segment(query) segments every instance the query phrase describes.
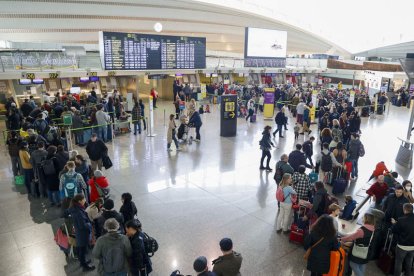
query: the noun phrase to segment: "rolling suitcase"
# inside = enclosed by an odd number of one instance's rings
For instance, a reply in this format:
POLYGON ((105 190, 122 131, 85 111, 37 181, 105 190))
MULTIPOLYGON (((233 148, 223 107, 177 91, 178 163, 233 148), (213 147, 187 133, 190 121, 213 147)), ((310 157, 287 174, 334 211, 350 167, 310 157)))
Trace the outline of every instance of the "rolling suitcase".
POLYGON ((392 274, 394 270, 395 257, 393 253, 391 252, 391 248, 393 237, 391 230, 392 229, 388 229, 387 237, 385 243, 384 248, 381 250, 380 255, 377 261, 377 266, 387 275, 392 274))
POLYGON ((305 242, 304 241, 305 230, 301 229, 294 223, 291 226, 289 238, 289 242, 295 243, 301 245, 305 242))
POLYGON ((334 195, 339 194, 341 194, 345 192, 348 183, 346 179, 342 177, 342 168, 337 170, 337 176, 335 180, 333 182, 333 187, 332 192, 334 195))
POLYGON ((256 114, 252 114, 254 115, 251 115, 250 120, 251 123, 255 123, 256 121, 256 114))
POLYGON ((339 249, 335 251, 331 251, 330 256, 330 268, 328 273, 327 274, 323 274, 323 276, 343 276, 344 274, 346 253, 343 248, 339 248, 339 249))

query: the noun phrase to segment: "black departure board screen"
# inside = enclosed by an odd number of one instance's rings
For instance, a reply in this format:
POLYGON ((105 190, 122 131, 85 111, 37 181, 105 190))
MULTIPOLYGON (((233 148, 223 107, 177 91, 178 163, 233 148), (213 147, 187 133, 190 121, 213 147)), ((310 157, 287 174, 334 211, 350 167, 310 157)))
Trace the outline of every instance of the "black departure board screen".
POLYGON ((199 37, 192 37, 170 36, 132 33, 100 32, 100 53, 103 65, 106 70, 145 70, 168 69, 202 69, 206 67, 206 39, 199 37))

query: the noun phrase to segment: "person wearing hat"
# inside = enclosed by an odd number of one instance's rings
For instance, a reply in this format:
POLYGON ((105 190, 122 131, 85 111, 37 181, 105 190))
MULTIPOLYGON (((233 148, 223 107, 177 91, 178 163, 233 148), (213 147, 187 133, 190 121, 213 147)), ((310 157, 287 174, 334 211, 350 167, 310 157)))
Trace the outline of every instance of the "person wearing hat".
POLYGON ((96 170, 94 173, 94 177, 91 178, 88 183, 90 188, 89 187, 90 193, 90 203, 94 202, 99 198, 104 198, 108 196, 109 194, 109 184, 107 179, 100 170, 96 170))
POLYGON ((108 149, 102 140, 98 139, 98 137, 96 133, 92 133, 91 139, 88 142, 86 147, 86 151, 90 160, 91 160, 91 165, 93 172, 97 169, 102 170, 102 159, 106 154, 107 156, 108 149))
POLYGON ((124 234, 124 220, 123 215, 115 210, 114 209, 114 201, 111 199, 106 199, 103 205, 102 213, 96 220, 96 236, 99 237, 105 234, 106 234, 106 230, 104 226, 106 220, 112 218, 116 219, 120 226, 120 232, 124 234))
POLYGON ((218 276, 240 276, 240 269, 243 259, 240 253, 233 251, 233 244, 231 239, 227 238, 223 238, 220 242, 220 248, 223 254, 223 255, 213 261, 213 272, 218 276))
POLYGON ((196 258, 193 264, 193 267, 198 276, 213 276, 217 275, 213 272, 210 272, 208 269, 207 261, 206 257, 202 256, 200 256, 196 258))
POLYGON ((106 234, 98 238, 94 247, 92 254, 95 258, 99 260, 98 271, 101 275, 109 275, 126 276, 128 272, 128 260, 132 253, 131 245, 129 239, 125 235, 118 233, 120 225, 115 218, 109 218, 104 222, 104 227, 107 232, 106 234))

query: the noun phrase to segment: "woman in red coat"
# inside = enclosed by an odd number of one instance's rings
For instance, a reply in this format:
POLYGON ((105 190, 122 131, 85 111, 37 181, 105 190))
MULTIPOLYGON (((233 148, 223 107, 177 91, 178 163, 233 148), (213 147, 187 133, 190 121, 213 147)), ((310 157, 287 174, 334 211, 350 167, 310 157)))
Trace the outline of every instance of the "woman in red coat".
POLYGON ((154 89, 156 88, 152 88, 150 94, 153 98, 153 107, 156 108, 157 108, 156 104, 158 96, 158 92, 154 89))
POLYGON ((100 170, 96 170, 94 173, 94 177, 91 178, 88 182, 88 183, 90 187, 90 203, 91 203, 95 202, 98 198, 103 197, 105 197, 102 195, 106 193, 109 194, 109 184, 106 178, 100 170), (97 192, 99 188, 100 192, 97 192))

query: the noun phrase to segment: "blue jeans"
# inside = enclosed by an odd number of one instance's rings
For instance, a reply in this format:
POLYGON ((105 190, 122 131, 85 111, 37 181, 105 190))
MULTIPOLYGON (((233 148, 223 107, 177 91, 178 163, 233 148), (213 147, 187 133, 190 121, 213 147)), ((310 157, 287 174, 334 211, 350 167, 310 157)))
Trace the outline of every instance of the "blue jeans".
POLYGON ((134 125, 134 134, 135 134, 137 133, 137 129, 139 134, 141 134, 141 123, 139 119, 138 121, 137 121, 133 123, 134 125))
POLYGON ((107 126, 100 126, 95 128, 97 129, 95 130, 97 134, 98 138, 105 142, 106 142, 107 138, 107 126))
POLYGON ((83 145, 84 143, 84 137, 83 132, 76 132, 75 135, 75 143, 79 145, 83 145))
POLYGON ((358 159, 354 159, 350 160, 352 161, 352 168, 351 177, 358 177, 358 159))
POLYGON ((50 203, 55 204, 60 204, 60 191, 54 191, 48 190, 48 198, 50 202, 50 203))
POLYGON ((28 194, 32 193, 31 192, 31 183, 33 179, 34 176, 33 169, 24 169, 25 184, 28 194))
POLYGON ((354 273, 355 276, 364 276, 365 274, 365 272, 366 264, 358 264, 351 261, 349 263, 351 268, 354 273))

